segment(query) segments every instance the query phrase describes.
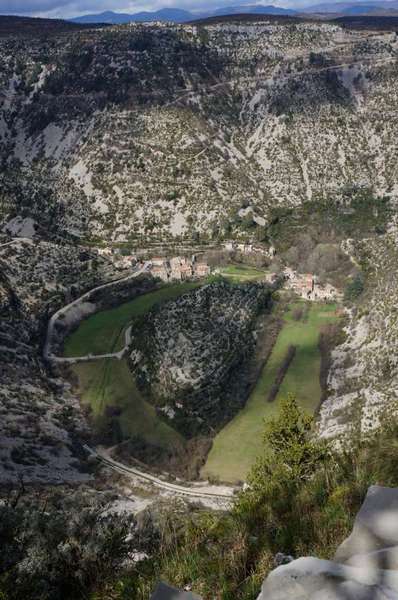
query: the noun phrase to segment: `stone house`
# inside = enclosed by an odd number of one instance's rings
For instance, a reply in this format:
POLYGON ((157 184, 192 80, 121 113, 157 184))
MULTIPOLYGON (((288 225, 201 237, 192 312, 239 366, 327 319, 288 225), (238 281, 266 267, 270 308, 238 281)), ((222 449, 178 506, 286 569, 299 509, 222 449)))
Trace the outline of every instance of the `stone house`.
POLYGON ((182 264, 180 268, 181 276, 182 279, 187 279, 193 276, 193 270, 191 265, 187 263, 186 264, 182 264))
POLYGON ((210 273, 210 267, 205 263, 197 263, 195 266, 195 275, 198 277, 206 277, 211 274, 210 273))
POLYGON ((153 266, 160 267, 164 267, 166 262, 164 258, 160 257, 153 257, 151 260, 153 266))
POLYGON ((159 278, 163 281, 167 282, 169 278, 168 275, 167 269, 163 266, 153 266, 151 270, 151 274, 155 277, 159 278))

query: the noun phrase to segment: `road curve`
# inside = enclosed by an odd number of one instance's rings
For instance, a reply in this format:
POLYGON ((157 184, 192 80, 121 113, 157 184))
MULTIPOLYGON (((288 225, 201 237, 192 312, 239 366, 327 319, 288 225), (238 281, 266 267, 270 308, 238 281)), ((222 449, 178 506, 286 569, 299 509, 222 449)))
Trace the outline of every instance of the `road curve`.
POLYGON ((51 354, 51 362, 59 364, 74 364, 82 362, 91 362, 97 360, 112 358, 119 360, 122 360, 127 353, 132 340, 131 332, 132 330, 132 326, 129 326, 125 332, 125 345, 120 351, 112 353, 98 354, 89 354, 81 356, 73 357, 58 357, 51 354))
POLYGON ((231 487, 230 493, 224 492, 213 492, 209 490, 187 487, 164 481, 151 474, 143 472, 133 467, 129 467, 106 456, 93 449, 85 443, 83 447, 87 453, 108 467, 124 475, 130 475, 148 481, 165 490, 182 495, 200 498, 206 498, 221 499, 225 501, 233 499, 234 491, 231 487))
MULTIPOLYGON (((78 298, 56 311, 51 317, 48 323, 46 338, 43 350, 43 358, 50 362, 60 362, 56 356, 52 354, 51 348, 53 332, 54 332, 55 325, 60 316, 67 313, 70 308, 77 305, 82 302, 89 299, 92 293, 101 289, 111 288, 117 283, 133 279, 146 272, 147 272, 149 263, 146 262, 143 267, 131 274, 123 278, 112 281, 95 287, 91 289, 78 298)), ((62 363, 66 361, 61 358, 62 363)), ((75 358, 73 362, 76 362, 75 358)))

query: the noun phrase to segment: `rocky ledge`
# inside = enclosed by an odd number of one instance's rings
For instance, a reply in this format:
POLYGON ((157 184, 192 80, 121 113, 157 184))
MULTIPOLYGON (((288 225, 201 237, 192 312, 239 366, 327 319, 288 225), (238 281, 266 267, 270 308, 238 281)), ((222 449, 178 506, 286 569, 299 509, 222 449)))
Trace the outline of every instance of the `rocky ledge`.
POLYGON ((303 557, 278 567, 265 580, 258 600, 390 600, 398 598, 398 488, 389 488, 378 486, 371 486, 355 521, 352 533, 339 547, 333 561, 323 560, 312 557, 303 557))

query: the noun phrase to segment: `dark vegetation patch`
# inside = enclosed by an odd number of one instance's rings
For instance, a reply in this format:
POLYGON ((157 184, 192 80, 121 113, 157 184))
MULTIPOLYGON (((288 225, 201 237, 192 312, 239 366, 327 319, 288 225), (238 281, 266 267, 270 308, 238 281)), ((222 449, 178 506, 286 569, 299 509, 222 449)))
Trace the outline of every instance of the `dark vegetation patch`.
POLYGON ((329 323, 322 328, 319 337, 318 347, 320 352, 321 358, 320 372, 319 376, 321 389, 321 397, 318 410, 326 398, 327 398, 328 392, 327 382, 332 360, 331 355, 332 351, 335 347, 343 342, 343 332, 341 323, 329 323))
POLYGON ((267 235, 277 249, 277 256, 272 267, 276 271, 282 267, 282 263, 278 256, 301 272, 315 273, 321 283, 329 281, 341 289, 345 286, 348 277, 355 277, 359 271, 351 262, 348 256, 341 250, 340 243, 347 238, 360 239, 384 234, 392 215, 392 211, 388 198, 375 196, 369 188, 350 188, 345 190, 341 199, 325 200, 319 199, 309 202, 304 202, 300 207, 284 208, 277 207, 271 210, 270 219, 267 235))
POLYGON ((204 465, 207 455, 211 447, 211 439, 206 437, 199 437, 176 444, 172 447, 167 448, 154 443, 150 443, 140 436, 136 436, 120 444, 115 448, 114 455, 116 459, 126 464, 145 468, 160 473, 167 472, 184 479, 190 481, 198 479, 201 467, 204 465))
POLYGON ((287 372, 296 354, 297 347, 293 345, 290 345, 280 366, 276 375, 275 380, 271 388, 267 398, 268 402, 274 401, 279 391, 280 387, 287 372))
POLYGON ((280 251, 287 251, 304 229, 313 242, 336 243, 348 238, 361 238, 385 233, 389 221, 393 213, 388 197, 378 197, 368 188, 359 188, 355 186, 344 189, 341 199, 316 199, 312 201, 303 202, 299 207, 290 208, 276 207, 271 209, 268 235, 274 242, 280 251))
POLYGON ((344 300, 348 302, 355 302, 362 294, 365 288, 364 273, 360 272, 353 277, 349 280, 345 288, 344 293, 344 300))
POLYGON ((293 320, 297 321, 301 321, 303 317, 304 313, 304 311, 303 307, 295 307, 292 312, 292 316, 293 320))
POLYGON ((335 18, 332 22, 345 28, 350 29, 386 31, 398 31, 398 16, 376 16, 364 15, 362 16, 344 16, 335 18))

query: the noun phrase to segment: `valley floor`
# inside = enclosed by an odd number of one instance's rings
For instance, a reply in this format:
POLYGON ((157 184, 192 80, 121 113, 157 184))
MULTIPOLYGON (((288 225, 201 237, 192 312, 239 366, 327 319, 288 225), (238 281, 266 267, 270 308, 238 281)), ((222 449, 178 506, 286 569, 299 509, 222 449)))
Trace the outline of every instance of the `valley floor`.
MULTIPOLYGON (((215 437, 212 448, 201 471, 201 478, 210 478, 232 483, 243 481, 262 448, 264 422, 278 413, 280 400, 290 393, 295 394, 300 405, 312 414, 319 406, 322 393, 320 379, 321 357, 319 346, 319 334, 328 324, 337 322, 339 313, 336 304, 298 301, 287 305, 282 320, 282 326, 267 362, 260 372, 246 405, 215 437), (268 398, 290 346, 295 346, 296 350, 293 359, 288 366, 273 401, 268 398)), ((89 411, 99 443, 111 446, 137 437, 153 447, 161 449, 167 453, 182 454, 186 440, 171 426, 158 416, 154 407, 145 399, 137 388, 125 360, 111 358, 90 361, 73 365, 71 369, 82 403, 89 411)), ((143 315, 159 302, 178 296, 204 283, 196 282, 165 286, 112 309, 97 313, 82 322, 78 328, 66 341, 64 354, 69 357, 117 351, 123 343, 123 334, 133 318, 143 315)), ((240 268, 233 265, 222 269, 222 275, 236 282, 263 278, 264 271, 252 268, 240 268)))

